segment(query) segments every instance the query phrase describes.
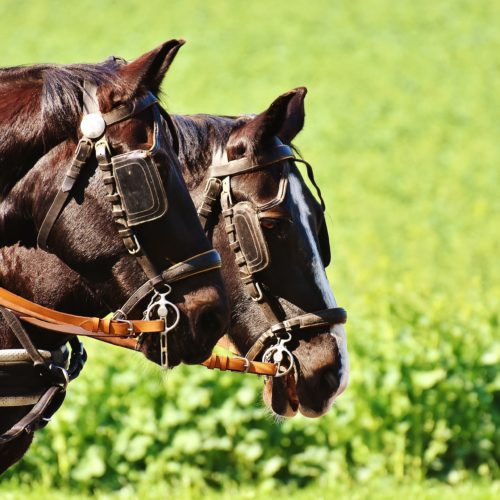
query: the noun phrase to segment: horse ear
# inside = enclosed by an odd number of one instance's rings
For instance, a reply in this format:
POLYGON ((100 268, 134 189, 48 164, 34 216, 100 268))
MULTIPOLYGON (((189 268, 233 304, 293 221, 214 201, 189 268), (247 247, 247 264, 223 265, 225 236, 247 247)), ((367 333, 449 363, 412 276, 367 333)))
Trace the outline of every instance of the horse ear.
POLYGON ((288 106, 294 95, 293 91, 281 95, 276 99, 273 102, 268 109, 254 118, 247 126, 250 132, 253 132, 253 142, 257 145, 265 143, 277 135, 282 128, 286 120, 288 106))
POLYGON ((282 125, 282 126, 277 134, 281 141, 286 144, 290 144, 295 137, 302 129, 304 125, 305 114, 304 103, 305 97, 307 93, 307 88, 303 87, 299 87, 289 92, 293 95, 288 104, 285 120, 282 125))
POLYGON ((166 42, 129 63, 124 65, 119 68, 119 73, 126 88, 123 93, 119 92, 115 89, 111 97, 115 104, 119 101, 126 101, 132 98, 138 93, 140 89, 145 89, 157 94, 163 79, 181 46, 186 42, 181 39, 174 39, 166 42))
POLYGON ((243 156, 251 151, 257 151, 268 144, 272 142, 273 138, 277 136, 285 143, 289 143, 303 127, 304 119, 304 97, 308 90, 303 87, 292 90, 279 96, 270 106, 267 110, 261 113, 236 130, 230 138, 227 145, 227 153, 229 159, 235 159, 243 156))

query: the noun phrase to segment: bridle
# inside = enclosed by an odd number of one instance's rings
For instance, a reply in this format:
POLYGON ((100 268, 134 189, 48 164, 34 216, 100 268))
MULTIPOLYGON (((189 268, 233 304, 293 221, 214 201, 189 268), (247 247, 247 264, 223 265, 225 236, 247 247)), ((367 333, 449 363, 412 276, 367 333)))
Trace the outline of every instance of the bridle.
MULTIPOLYGON (((316 190, 321 203, 322 214, 325 210, 325 204, 309 163, 295 156, 292 148, 275 138, 273 147, 260 156, 255 164, 247 157, 230 161, 223 165, 211 165, 203 199, 198 209, 198 213, 203 227, 206 231, 210 216, 215 213, 220 203, 231 250, 234 252, 240 278, 252 300, 259 304, 270 326, 254 343, 243 358, 252 363, 261 355, 262 362, 276 364, 276 377, 283 376, 294 367, 294 357, 286 345, 292 338, 293 334, 300 331, 330 327, 336 324, 346 323, 347 312, 341 307, 330 308, 311 313, 307 313, 287 319, 277 297, 271 295, 259 280, 259 273, 271 265, 270 252, 260 222, 259 214, 265 210, 282 203, 286 198, 290 168, 288 161, 300 162, 306 165, 309 178, 316 190), (261 170, 285 161, 282 167, 282 173, 276 197, 264 205, 258 207, 250 202, 234 202, 231 191, 231 179, 235 176, 261 170)), ((319 236, 321 253, 325 267, 330 263, 330 252, 326 224, 323 219, 319 236)))
MULTIPOLYGON (((147 323, 155 315, 165 323, 160 333, 161 367, 168 368, 167 343, 167 333, 177 326, 180 316, 178 308, 165 297, 170 293, 172 283, 222 267, 218 251, 211 250, 195 256, 159 272, 140 243, 133 228, 151 222, 164 216, 168 208, 168 200, 162 183, 156 158, 159 154, 162 140, 169 140, 168 147, 163 150, 169 164, 175 164, 172 141, 164 132, 168 127, 163 126, 157 98, 151 93, 102 114, 99 108, 96 86, 84 81, 82 130, 83 135, 77 146, 73 161, 54 200, 51 205, 40 228, 38 239, 38 247, 50 252, 47 240, 53 227, 61 213, 82 170, 94 152, 107 192, 106 198, 112 206, 112 215, 127 251, 134 256, 148 279, 142 286, 137 289, 121 308, 114 313, 112 320, 127 324, 130 337, 135 335, 134 323, 128 320, 128 315, 144 298, 154 292, 153 298, 142 319, 147 323), (154 139, 152 147, 147 151, 137 150, 115 155, 106 137, 106 128, 135 116, 148 108, 152 108, 154 123, 154 139), (173 320, 168 324, 168 314, 173 312, 173 320)), ((143 329, 139 334, 152 332, 143 329)))
MULTIPOLYGON (((193 276, 221 268, 219 252, 212 250, 201 253, 161 271, 157 270, 139 241, 134 228, 162 217, 168 210, 168 201, 161 181, 156 158, 160 152, 161 140, 172 140, 167 135, 161 119, 167 114, 160 111, 157 98, 150 93, 104 113, 100 112, 96 95, 97 87, 85 81, 83 95, 83 116, 81 127, 83 135, 79 141, 71 164, 39 230, 37 246, 46 251, 50 251, 48 240, 52 230, 72 194, 73 187, 79 178, 82 170, 95 154, 107 192, 106 198, 112 206, 112 214, 127 251, 137 259, 147 279, 111 317, 99 318, 71 315, 40 306, 0 287, 0 315, 17 338, 23 349, 0 349, 0 407, 34 405, 27 415, 0 436, 0 448, 25 432, 32 432, 44 426, 63 402, 68 382, 78 375, 86 360, 86 352, 76 336, 84 335, 129 348, 138 348, 144 334, 160 333, 160 363, 163 369, 168 367, 167 334, 177 326, 180 316, 177 306, 167 299, 173 284, 193 276), (137 150, 115 156, 106 138, 106 128, 135 116, 151 107, 154 119, 154 143, 149 151, 137 150), (50 331, 70 336, 71 358, 65 345, 53 352, 37 350, 21 322, 26 322, 50 331), (142 320, 127 319, 130 313, 143 299, 153 294, 142 320)), ((170 146, 160 153, 168 155, 169 164, 177 162, 170 146)))

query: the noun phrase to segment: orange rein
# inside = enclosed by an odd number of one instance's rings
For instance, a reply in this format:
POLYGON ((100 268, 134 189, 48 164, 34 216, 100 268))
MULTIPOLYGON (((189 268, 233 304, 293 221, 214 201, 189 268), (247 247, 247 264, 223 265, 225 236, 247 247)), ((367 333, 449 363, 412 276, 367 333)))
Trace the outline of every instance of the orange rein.
MULTIPOLYGON (((67 335, 79 335, 93 338, 108 343, 133 350, 137 348, 137 337, 143 333, 159 333, 163 331, 165 326, 163 320, 124 320, 81 316, 64 313, 48 308, 39 305, 10 292, 0 286, 0 305, 9 309, 23 321, 50 331, 67 335)), ((277 368, 274 364, 250 361, 238 355, 229 356, 217 354, 212 354, 208 359, 200 364, 210 369, 218 369, 222 371, 231 371, 270 376, 275 376, 277 368)), ((217 345, 232 351, 237 351, 233 344, 227 339, 222 339, 217 345)))

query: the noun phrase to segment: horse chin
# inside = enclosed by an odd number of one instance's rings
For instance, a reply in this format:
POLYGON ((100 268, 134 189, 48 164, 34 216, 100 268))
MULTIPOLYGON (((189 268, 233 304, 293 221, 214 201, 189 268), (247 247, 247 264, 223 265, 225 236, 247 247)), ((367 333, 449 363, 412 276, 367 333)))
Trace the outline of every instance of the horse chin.
POLYGON ((263 394, 263 398, 265 403, 275 415, 282 417, 292 417, 296 415, 300 405, 297 395, 296 388, 296 380, 294 372, 291 372, 284 376, 279 378, 273 378, 269 377, 266 382, 263 394))

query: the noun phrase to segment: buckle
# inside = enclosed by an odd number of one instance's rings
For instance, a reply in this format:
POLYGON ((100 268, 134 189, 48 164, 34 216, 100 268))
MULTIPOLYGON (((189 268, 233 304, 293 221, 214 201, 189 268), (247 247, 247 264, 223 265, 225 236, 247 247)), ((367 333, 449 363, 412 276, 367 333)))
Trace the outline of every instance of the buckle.
MULTIPOLYGON (((125 317, 116 317, 115 319, 115 315, 113 315, 112 320, 120 323, 124 323, 127 324, 127 337, 133 337, 134 335, 134 330, 132 321, 126 319, 126 315, 125 317)), ((123 314, 124 313, 120 310, 116 310, 115 314, 119 312, 119 313, 123 314)))
POLYGON ((48 366, 48 370, 52 377, 60 380, 58 384, 65 391, 70 381, 67 370, 61 366, 50 363, 48 366))

